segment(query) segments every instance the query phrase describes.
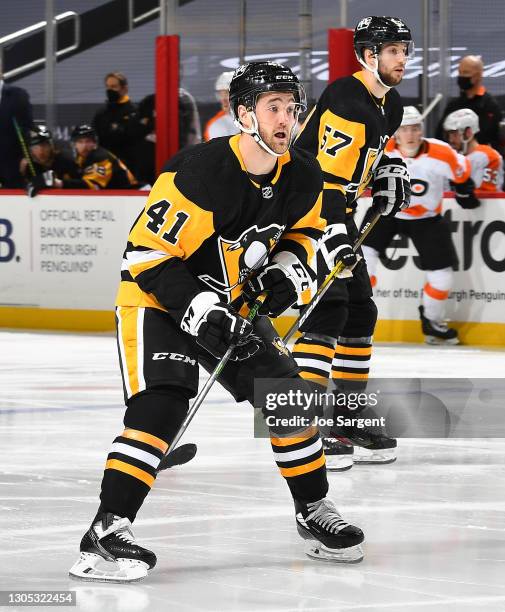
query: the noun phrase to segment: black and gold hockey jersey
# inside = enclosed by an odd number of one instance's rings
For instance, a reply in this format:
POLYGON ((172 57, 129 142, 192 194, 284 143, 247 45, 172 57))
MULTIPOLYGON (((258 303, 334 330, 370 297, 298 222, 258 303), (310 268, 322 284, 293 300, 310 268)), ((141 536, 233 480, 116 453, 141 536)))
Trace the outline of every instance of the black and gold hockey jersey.
MULTIPOLYGON (((79 178, 80 171, 76 163, 71 155, 61 151, 54 151, 52 159, 45 165, 41 164, 34 160, 32 162, 36 176, 50 170, 54 172, 55 177, 64 181, 79 178)), ((27 182, 32 181, 31 171, 27 165, 24 173, 24 177, 27 182)))
POLYGON ((323 212, 331 222, 343 222, 346 213, 352 213, 355 208, 354 202, 363 192, 369 184, 374 169, 380 158, 388 140, 398 128, 402 120, 403 110, 401 99, 397 91, 392 89, 381 99, 375 98, 365 84, 360 71, 351 76, 338 79, 327 86, 314 108, 309 115, 295 143, 295 147, 303 149, 315 155, 323 171, 324 185, 323 212))
POLYGON ((138 187, 138 183, 133 175, 123 162, 112 153, 102 147, 98 147, 85 157, 77 156, 76 161, 81 171, 79 179, 75 180, 64 181, 64 188, 80 188, 97 190, 104 189, 134 189, 138 187))
POLYGON ((190 300, 200 291, 215 291, 224 302, 231 302, 240 294, 242 285, 253 269, 264 263, 268 253, 287 251, 293 253, 310 273, 318 241, 326 224, 320 215, 322 198, 322 175, 316 160, 304 151, 291 151, 278 158, 276 167, 264 182, 258 183, 248 174, 239 150, 240 135, 230 137, 221 137, 193 147, 172 160, 153 186, 145 207, 131 229, 123 259, 121 281, 116 302, 117 306, 141 306, 158 308, 170 312, 177 319, 183 314, 190 300))

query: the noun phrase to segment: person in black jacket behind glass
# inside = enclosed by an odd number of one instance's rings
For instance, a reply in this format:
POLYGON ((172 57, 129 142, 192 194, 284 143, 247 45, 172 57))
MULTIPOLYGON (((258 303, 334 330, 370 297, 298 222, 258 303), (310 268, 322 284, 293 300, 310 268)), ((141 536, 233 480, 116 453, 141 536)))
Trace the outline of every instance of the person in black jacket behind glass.
POLYGON ((140 122, 138 115, 137 108, 130 99, 128 93, 128 82, 126 76, 118 71, 105 75, 105 81, 107 103, 95 115, 92 125, 96 132, 101 145, 119 158, 135 173, 136 167, 136 147, 148 132, 147 127, 140 122))

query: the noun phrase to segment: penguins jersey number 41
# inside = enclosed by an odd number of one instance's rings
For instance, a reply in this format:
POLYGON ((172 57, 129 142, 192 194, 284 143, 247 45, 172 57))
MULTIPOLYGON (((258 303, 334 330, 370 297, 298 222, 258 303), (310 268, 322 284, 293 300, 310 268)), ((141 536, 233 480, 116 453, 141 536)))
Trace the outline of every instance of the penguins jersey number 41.
MULTIPOLYGON (((332 190, 345 196, 345 206, 352 207, 352 203, 357 199, 369 184, 374 169, 380 158, 388 140, 400 124, 403 110, 399 94, 393 88, 380 100, 372 96, 358 72, 352 76, 336 80, 327 87, 307 119, 296 141, 296 147, 306 150, 315 155, 323 171, 325 192, 332 190)), ((325 203, 325 215, 332 215, 325 203)))
POLYGON ((259 185, 249 177, 239 151, 239 135, 214 139, 177 156, 160 176, 152 189, 145 207, 131 229, 123 259, 121 282, 116 303, 120 306, 148 306, 177 313, 201 290, 217 291, 223 301, 231 302, 240 294, 242 285, 254 269, 262 265, 273 251, 288 251, 294 254, 312 276, 317 243, 326 225, 321 215, 322 174, 317 162, 304 151, 289 152, 278 159, 276 169, 267 184, 259 185))

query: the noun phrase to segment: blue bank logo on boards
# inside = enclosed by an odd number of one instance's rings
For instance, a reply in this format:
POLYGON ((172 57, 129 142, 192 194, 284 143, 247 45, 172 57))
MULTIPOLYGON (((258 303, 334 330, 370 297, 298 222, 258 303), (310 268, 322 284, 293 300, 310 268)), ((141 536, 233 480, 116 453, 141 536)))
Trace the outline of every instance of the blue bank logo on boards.
MULTIPOLYGON (((13 225, 9 220, 0 218, 0 262, 8 262, 15 258, 15 244, 12 238, 13 230, 13 225)), ((16 261, 20 260, 20 256, 16 256, 16 261)))

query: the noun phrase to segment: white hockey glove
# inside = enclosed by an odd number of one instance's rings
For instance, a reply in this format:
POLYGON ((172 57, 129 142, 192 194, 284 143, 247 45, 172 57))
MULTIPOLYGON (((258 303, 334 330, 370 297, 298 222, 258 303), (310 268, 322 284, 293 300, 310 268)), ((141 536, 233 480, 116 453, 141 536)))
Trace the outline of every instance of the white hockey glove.
POLYGON ((408 207, 410 203, 411 193, 410 176, 405 163, 401 160, 396 158, 392 159, 383 156, 380 161, 378 166, 374 172, 372 190, 373 206, 381 211, 382 216, 391 217, 408 207))
POLYGON ((339 278, 348 278, 352 276, 352 270, 358 262, 358 258, 351 245, 345 224, 341 223, 328 226, 325 231, 321 240, 319 249, 330 272, 340 261, 344 266, 344 270, 336 276, 339 278))
POLYGON ((312 281, 306 269, 294 254, 287 252, 280 252, 273 257, 271 262, 259 270, 257 274, 244 285, 244 294, 250 300, 254 300, 260 293, 267 292, 267 297, 259 311, 260 314, 265 314, 274 318, 281 314, 298 300, 306 289, 310 288, 312 281))
POLYGON ((197 338, 198 344, 217 358, 222 357, 233 342, 237 345, 231 356, 231 360, 242 361, 263 350, 264 346, 262 340, 253 334, 253 327, 251 323, 235 312, 233 308, 220 300, 217 294, 213 292, 201 292, 193 298, 182 318, 180 326, 182 330, 197 338))
POLYGON ((46 188, 50 188, 54 186, 55 179, 53 170, 49 170, 41 174, 34 176, 31 181, 27 184, 26 189, 28 197, 35 197, 38 192, 46 188))

